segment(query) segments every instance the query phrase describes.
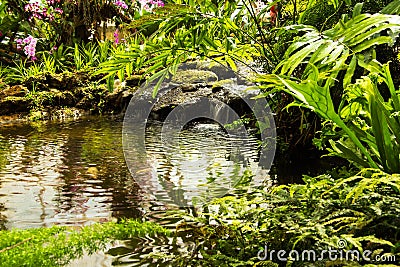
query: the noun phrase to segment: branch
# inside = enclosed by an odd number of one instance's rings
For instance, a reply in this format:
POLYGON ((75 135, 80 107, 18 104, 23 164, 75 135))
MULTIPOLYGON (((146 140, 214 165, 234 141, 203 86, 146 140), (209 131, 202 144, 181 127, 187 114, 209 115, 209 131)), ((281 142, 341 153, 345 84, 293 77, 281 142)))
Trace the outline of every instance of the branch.
POLYGON ((18 246, 31 240, 32 238, 33 240, 33 237, 29 237, 31 238, 28 238, 13 245, 2 249, 1 248, 0 253, 2 253, 6 251, 10 250, 18 246))

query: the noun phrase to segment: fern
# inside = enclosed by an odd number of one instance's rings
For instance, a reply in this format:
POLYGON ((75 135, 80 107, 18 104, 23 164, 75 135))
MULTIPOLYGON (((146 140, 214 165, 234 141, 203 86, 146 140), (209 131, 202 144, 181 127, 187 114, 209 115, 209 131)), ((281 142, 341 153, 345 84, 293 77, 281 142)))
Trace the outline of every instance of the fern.
POLYGON ((382 13, 387 14, 395 14, 400 15, 400 0, 394 0, 385 7, 382 11, 382 13))
MULTIPOLYGON (((320 33, 315 29, 309 26, 303 26, 295 25, 286 27, 287 30, 305 31, 304 36, 294 42, 289 48, 286 53, 285 58, 276 68, 275 73, 282 75, 292 75, 297 68, 306 67, 302 73, 301 78, 306 79, 312 71, 314 65, 318 70, 318 72, 330 75, 326 76, 317 77, 319 82, 325 81, 332 84, 340 70, 346 69, 346 63, 351 59, 351 64, 361 60, 360 56, 374 46, 382 44, 393 44, 398 37, 400 32, 400 16, 379 14, 360 14, 349 20, 342 20, 333 28, 320 33)), ((348 84, 354 73, 354 67, 348 67, 346 77, 343 82, 344 86, 348 84)))
MULTIPOLYGON (((400 211, 400 204, 398 200, 398 189, 400 182, 400 176, 396 174, 390 175, 375 169, 366 169, 352 176, 334 179, 328 175, 324 175, 316 177, 303 177, 305 184, 296 184, 285 186, 274 186, 268 193, 264 190, 255 190, 245 195, 229 196, 216 200, 206 205, 197 218, 192 218, 197 224, 189 223, 185 224, 185 232, 192 228, 198 246, 191 257, 184 254, 175 254, 176 258, 185 258, 186 265, 223 266, 225 262, 229 262, 229 266, 272 266, 277 263, 283 263, 275 258, 273 262, 267 261, 262 261, 256 257, 258 252, 268 246, 268 250, 313 250, 319 253, 323 250, 338 248, 338 242, 345 242, 344 250, 357 250, 361 253, 368 248, 374 254, 399 256, 398 237, 400 233, 400 223, 397 216, 400 211), (199 252, 201 256, 193 258, 199 252)), ((291 266, 301 266, 312 264, 316 266, 325 266, 336 262, 327 260, 323 262, 310 262, 294 261, 291 266)), ((351 264, 351 261, 342 263, 351 264)))

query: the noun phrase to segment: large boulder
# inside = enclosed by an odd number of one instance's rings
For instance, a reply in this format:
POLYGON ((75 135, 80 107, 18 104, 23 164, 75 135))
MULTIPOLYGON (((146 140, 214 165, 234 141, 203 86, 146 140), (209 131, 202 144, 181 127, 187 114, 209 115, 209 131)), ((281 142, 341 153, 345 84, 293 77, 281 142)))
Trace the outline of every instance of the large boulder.
MULTIPOLYGON (((249 84, 241 79, 232 71, 222 66, 213 66, 209 68, 203 63, 191 63, 179 69, 176 74, 169 80, 164 82, 157 95, 157 99, 153 100, 155 103, 150 114, 150 119, 160 120, 164 120, 173 109, 179 106, 184 107, 188 107, 201 101, 205 98, 211 101, 222 102, 229 106, 240 116, 246 115, 251 111, 244 99, 253 97, 257 95, 259 91, 253 90, 247 91, 249 84)), ((150 99, 150 90, 142 92, 144 93, 138 97, 144 99, 150 99)))

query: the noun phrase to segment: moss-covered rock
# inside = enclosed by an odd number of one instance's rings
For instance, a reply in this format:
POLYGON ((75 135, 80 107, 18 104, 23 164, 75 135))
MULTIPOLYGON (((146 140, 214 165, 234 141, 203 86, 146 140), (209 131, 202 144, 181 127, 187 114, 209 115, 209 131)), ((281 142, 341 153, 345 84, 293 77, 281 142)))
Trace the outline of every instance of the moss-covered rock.
MULTIPOLYGON (((127 82, 123 82, 116 86, 114 92, 109 92, 105 84, 98 80, 92 81, 92 77, 86 72, 78 72, 74 73, 68 72, 58 74, 54 74, 46 73, 27 79, 22 85, 6 86, 0 92, 0 115, 8 115, 20 113, 28 114, 27 118, 30 120, 53 119, 52 111, 67 108, 74 108, 92 113, 101 113, 105 112, 120 113, 127 107, 136 87, 130 86, 126 86, 127 82)), ((140 74, 129 78, 129 84, 139 85, 142 81, 140 74)))
POLYGON ((177 72, 175 76, 171 79, 173 83, 184 84, 206 83, 213 82, 218 80, 218 77, 214 72, 205 70, 184 70, 177 72))
POLYGON ((70 119, 76 119, 88 113, 84 110, 79 109, 72 107, 73 108, 65 107, 60 107, 62 108, 42 109, 31 109, 28 115, 28 120, 30 121, 47 120, 55 120, 62 121, 70 119))
POLYGON ((1 99, 0 100, 0 115, 8 115, 22 112, 26 112, 28 111, 31 104, 31 101, 25 97, 13 96, 7 96, 1 99))
POLYGON ((13 86, 7 86, 2 90, 0 92, 0 98, 2 98, 10 96, 20 97, 24 96, 28 93, 28 89, 25 87, 21 85, 15 85, 13 86))

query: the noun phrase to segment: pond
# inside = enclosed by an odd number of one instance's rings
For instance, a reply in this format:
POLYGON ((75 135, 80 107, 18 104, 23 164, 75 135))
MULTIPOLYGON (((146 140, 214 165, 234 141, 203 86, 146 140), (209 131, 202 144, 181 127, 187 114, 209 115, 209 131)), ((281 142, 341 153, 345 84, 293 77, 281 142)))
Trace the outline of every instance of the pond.
MULTIPOLYGON (((136 182, 138 177, 133 178, 126 165, 122 145, 122 120, 104 117, 88 117, 70 122, 49 122, 17 123, 1 126, 0 138, 0 225, 1 229, 20 228, 45 227, 53 225, 82 225, 113 220, 123 217, 138 218, 145 216, 156 216, 168 207, 174 207, 174 202, 169 191, 186 199, 196 196, 196 189, 213 177, 220 177, 224 183, 233 176, 238 177, 245 166, 239 166, 230 152, 232 148, 232 142, 219 125, 208 122, 193 124, 179 133, 179 145, 175 147, 163 147, 158 134, 161 123, 151 123, 147 129, 146 138, 147 155, 151 161, 151 169, 139 160, 135 161, 136 175, 140 175, 141 179, 159 181, 160 187, 156 192, 157 200, 142 191, 136 182), (226 166, 236 166, 229 173, 226 166), (201 169, 198 164, 198 158, 203 160, 201 169)), ((257 139, 252 137, 242 152, 250 162, 257 162, 257 139)))
MULTIPOLYGON (((198 196, 196 189, 207 183, 212 177, 217 177, 223 182, 239 177, 246 167, 258 161, 258 139, 251 134, 245 147, 241 146, 241 153, 247 160, 236 160, 237 155, 232 149, 232 145, 235 141, 217 124, 207 121, 191 123, 180 132, 177 146, 166 146, 162 142, 160 136, 161 123, 155 121, 148 124, 146 132, 146 156, 151 161, 142 162, 140 154, 135 155, 134 166, 136 172, 129 171, 124 156, 122 139, 123 119, 115 117, 90 116, 75 120, 60 122, 17 122, 0 125, 0 229, 47 227, 54 225, 78 226, 124 218, 146 218, 173 229, 177 220, 165 218, 166 210, 179 209, 174 196, 181 196, 180 200, 198 196), (136 181, 142 180, 157 182, 160 187, 155 193, 155 197, 142 190, 136 181), (199 169, 198 158, 203 159, 199 169), (228 166, 235 166, 228 172, 228 166)), ((135 238, 131 240, 120 241, 106 250, 74 261, 71 266, 113 266, 118 265, 141 266, 139 260, 146 251, 146 243, 152 243, 152 248, 165 249, 178 249, 170 239, 135 238)), ((278 180, 276 175, 271 174, 267 180, 271 182, 278 180)), ((292 180, 286 171, 285 176, 279 180, 292 180)), ((294 172, 304 173, 304 169, 295 169, 294 172)), ((307 165, 298 161, 296 165, 307 165)), ((311 166, 316 167, 316 161, 311 166)))

